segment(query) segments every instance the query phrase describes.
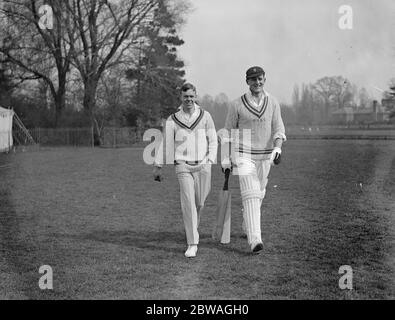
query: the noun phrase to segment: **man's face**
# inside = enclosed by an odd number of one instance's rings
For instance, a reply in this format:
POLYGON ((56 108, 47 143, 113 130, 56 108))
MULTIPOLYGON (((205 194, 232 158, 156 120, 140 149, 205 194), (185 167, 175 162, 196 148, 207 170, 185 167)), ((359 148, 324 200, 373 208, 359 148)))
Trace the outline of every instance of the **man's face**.
POLYGON ((181 98, 183 106, 187 107, 188 108, 192 108, 196 99, 196 94, 194 90, 190 89, 186 91, 183 91, 181 94, 181 98))
POLYGON ((262 75, 259 76, 247 79, 247 83, 250 88, 251 92, 257 94, 263 92, 263 88, 266 78, 262 75))

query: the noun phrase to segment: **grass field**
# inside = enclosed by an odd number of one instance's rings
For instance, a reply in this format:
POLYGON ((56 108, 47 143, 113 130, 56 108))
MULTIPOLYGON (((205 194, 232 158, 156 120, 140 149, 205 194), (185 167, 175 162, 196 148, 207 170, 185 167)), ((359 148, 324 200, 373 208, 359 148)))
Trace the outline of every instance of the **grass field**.
POLYGON ((272 169, 262 211, 263 253, 257 256, 250 255, 246 240, 241 238, 241 202, 237 177, 231 177, 232 203, 232 242, 225 246, 211 241, 211 233, 218 193, 222 182, 222 174, 218 166, 213 167, 212 191, 207 201, 207 208, 200 227, 201 239, 197 258, 188 260, 183 256, 186 246, 174 166, 164 168, 165 182, 153 182, 150 166, 143 164, 142 149, 56 148, 5 155, 0 153, 0 299, 369 299, 395 299, 395 147, 392 141, 365 141, 289 140, 284 148, 282 164, 272 169), (49 265, 53 268, 54 290, 41 291, 38 285, 40 265, 49 265), (353 267, 353 291, 340 290, 338 269, 342 264, 353 267))

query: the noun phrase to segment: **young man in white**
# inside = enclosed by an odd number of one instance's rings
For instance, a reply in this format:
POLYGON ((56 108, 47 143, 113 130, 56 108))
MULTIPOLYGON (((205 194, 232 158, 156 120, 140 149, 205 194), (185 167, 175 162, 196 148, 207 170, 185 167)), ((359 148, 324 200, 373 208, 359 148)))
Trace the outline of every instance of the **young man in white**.
POLYGON ((196 89, 192 84, 186 83, 181 87, 181 96, 182 104, 177 112, 170 116, 167 120, 164 132, 164 136, 155 158, 154 167, 154 178, 158 181, 162 180, 161 168, 164 163, 174 163, 177 176, 179 182, 181 206, 188 247, 184 255, 189 258, 196 256, 199 240, 198 228, 205 201, 210 191, 211 185, 211 166, 216 160, 218 143, 214 123, 210 114, 206 111, 200 108, 196 103, 196 89))
MULTIPOLYGON (((236 167, 239 178, 243 207, 243 228, 253 253, 259 253, 263 248, 261 233, 261 205, 266 192, 269 171, 274 159, 280 155, 283 142, 287 139, 278 101, 263 88, 266 80, 264 70, 259 66, 248 68, 246 75, 246 81, 250 91, 232 102, 229 108, 225 126, 228 133, 233 132, 232 137, 234 152, 231 161, 236 167), (235 138, 234 129, 238 128, 239 132, 235 138)), ((222 162, 223 169, 231 166, 228 158, 222 162)))

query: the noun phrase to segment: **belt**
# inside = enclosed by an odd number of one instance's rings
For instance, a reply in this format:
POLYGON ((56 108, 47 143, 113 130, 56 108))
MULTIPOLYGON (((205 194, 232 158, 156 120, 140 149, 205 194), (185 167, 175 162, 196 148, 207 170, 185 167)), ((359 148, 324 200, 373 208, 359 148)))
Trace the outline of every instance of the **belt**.
POLYGON ((200 161, 174 161, 174 163, 175 165, 186 164, 194 166, 200 164, 200 161))

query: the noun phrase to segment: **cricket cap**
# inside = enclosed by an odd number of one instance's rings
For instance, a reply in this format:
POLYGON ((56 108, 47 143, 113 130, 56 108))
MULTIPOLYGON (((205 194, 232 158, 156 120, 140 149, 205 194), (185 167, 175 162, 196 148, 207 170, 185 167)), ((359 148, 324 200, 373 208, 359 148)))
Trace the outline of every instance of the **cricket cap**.
POLYGON ((257 66, 256 66, 249 68, 246 72, 246 77, 247 81, 248 79, 257 77, 261 75, 265 76, 265 72, 261 67, 257 66))

